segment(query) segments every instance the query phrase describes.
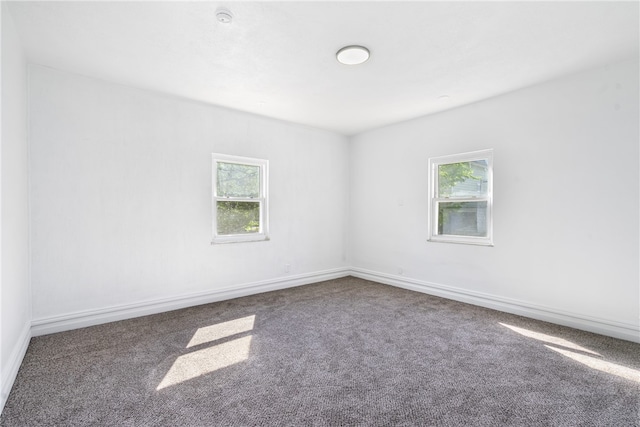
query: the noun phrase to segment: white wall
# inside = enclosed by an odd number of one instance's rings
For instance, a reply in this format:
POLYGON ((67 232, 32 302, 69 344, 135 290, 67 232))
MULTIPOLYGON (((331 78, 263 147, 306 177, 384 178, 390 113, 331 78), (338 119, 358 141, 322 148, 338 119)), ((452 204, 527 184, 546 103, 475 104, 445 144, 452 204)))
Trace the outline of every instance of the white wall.
POLYGON ((361 134, 350 139, 330 133, 94 80, 37 66, 30 72, 32 273, 34 325, 143 302, 226 289, 249 283, 278 280, 353 266, 355 273, 381 281, 508 310, 571 325, 633 340, 638 330, 638 197, 638 61, 632 61, 578 74, 453 110, 361 134), (495 248, 427 242, 427 158, 485 148, 495 148, 495 248), (271 160, 271 242, 210 246, 210 152, 265 158, 271 160), (284 264, 291 264, 291 273, 284 273, 284 264))
POLYGON ((1 87, 1 154, 0 195, 1 208, 0 307, 0 412, 3 407, 28 343, 31 311, 28 271, 29 250, 28 245, 28 224, 27 95, 27 74, 26 61, 15 29, 5 2, 1 3, 2 72, 1 87))
POLYGON ((631 61, 563 78, 474 104, 361 134, 353 138, 351 148, 351 213, 352 265, 364 273, 375 273, 389 281, 438 292, 438 288, 453 291, 448 294, 463 300, 470 296, 481 302, 505 302, 538 310, 564 314, 575 319, 619 327, 638 339, 639 303, 639 131, 638 61, 631 61), (495 248, 427 242, 428 157, 473 151, 494 147, 494 234, 495 248))
POLYGON ((344 136, 122 86, 32 65, 30 71, 30 137, 33 315, 35 322, 90 310, 211 291, 256 282, 322 272, 347 267, 346 233, 348 201, 348 140, 344 136), (211 152, 267 159, 270 163, 270 241, 211 246, 211 152), (284 264, 291 264, 290 273, 285 273, 284 264))

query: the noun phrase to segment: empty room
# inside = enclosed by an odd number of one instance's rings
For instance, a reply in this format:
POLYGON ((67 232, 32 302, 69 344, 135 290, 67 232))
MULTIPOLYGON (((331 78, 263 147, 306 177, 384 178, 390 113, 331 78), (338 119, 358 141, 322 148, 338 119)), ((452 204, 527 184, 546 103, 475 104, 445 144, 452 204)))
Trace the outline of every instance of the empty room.
POLYGON ((0 300, 0 426, 574 426, 640 426, 640 1, 505 2, 243 1, 1 1, 0 300))

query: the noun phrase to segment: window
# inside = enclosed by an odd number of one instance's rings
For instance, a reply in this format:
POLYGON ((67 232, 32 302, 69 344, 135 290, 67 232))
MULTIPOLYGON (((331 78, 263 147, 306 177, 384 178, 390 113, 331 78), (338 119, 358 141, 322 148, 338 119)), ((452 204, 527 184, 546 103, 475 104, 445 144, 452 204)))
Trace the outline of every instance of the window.
POLYGON ((212 182, 213 204, 213 243, 224 243, 269 240, 268 233, 268 199, 267 195, 268 187, 268 161, 264 160, 218 154, 213 154, 213 178, 212 182))
POLYGON ((436 242, 446 242, 493 246, 492 231, 492 183, 493 149, 474 152, 433 158, 429 159, 430 179, 429 218, 429 240, 436 242))

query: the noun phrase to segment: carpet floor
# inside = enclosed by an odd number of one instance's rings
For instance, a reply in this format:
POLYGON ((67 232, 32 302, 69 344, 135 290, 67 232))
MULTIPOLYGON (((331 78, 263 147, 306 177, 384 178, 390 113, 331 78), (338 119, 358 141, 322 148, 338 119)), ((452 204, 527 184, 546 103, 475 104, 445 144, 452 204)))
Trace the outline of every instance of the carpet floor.
POLYGON ((33 338, 0 419, 1 426, 377 426, 640 426, 640 345, 354 278, 346 278, 33 338))

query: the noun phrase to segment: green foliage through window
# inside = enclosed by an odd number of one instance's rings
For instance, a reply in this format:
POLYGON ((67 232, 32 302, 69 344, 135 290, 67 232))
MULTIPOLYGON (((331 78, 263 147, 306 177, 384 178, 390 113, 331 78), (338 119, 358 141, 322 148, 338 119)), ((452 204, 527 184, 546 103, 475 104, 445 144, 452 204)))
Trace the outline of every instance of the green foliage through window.
POLYGON ((219 197, 228 197, 257 198, 260 194, 260 167, 258 166, 233 163, 217 162, 217 189, 219 197))
POLYGON ((213 243, 224 243, 262 241, 269 240, 268 231, 268 160, 213 153, 212 157, 213 161, 213 203, 214 212, 213 219, 213 243))
POLYGON ((447 197, 452 195, 455 186, 468 180, 479 180, 482 178, 475 175, 470 162, 460 162, 458 163, 443 164, 438 166, 438 193, 439 197, 447 197))
POLYGON ((491 154, 487 152, 487 157, 480 157, 473 159, 464 159, 465 155, 444 156, 434 161, 430 160, 432 171, 436 173, 436 183, 431 201, 435 221, 431 225, 431 234, 442 241, 446 241, 444 236, 455 236, 457 242, 461 241, 458 237, 483 238, 490 238, 490 209, 489 205, 491 168, 491 154), (450 157, 451 161, 446 161, 446 157, 450 157))
POLYGON ((257 233, 260 231, 260 202, 219 201, 217 203, 217 232, 221 235, 229 235, 238 234, 257 233))

